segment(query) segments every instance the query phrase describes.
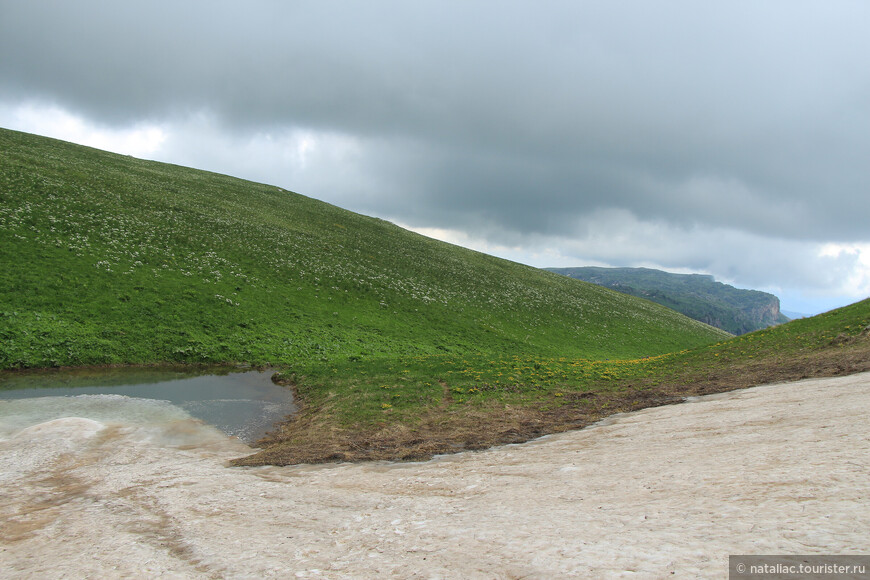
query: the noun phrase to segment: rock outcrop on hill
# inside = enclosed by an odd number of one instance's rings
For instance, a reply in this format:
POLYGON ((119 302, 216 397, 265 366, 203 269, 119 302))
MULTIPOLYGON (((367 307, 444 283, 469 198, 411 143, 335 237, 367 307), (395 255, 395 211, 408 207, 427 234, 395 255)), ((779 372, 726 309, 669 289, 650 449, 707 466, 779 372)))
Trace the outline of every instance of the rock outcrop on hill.
POLYGON ((691 274, 675 274, 649 268, 620 268, 579 267, 575 268, 549 268, 548 270, 613 289, 620 292, 648 299, 673 309, 695 319, 737 335, 743 334, 789 321, 780 311, 779 299, 774 295, 760 291, 739 289, 717 281, 711 275, 691 274))

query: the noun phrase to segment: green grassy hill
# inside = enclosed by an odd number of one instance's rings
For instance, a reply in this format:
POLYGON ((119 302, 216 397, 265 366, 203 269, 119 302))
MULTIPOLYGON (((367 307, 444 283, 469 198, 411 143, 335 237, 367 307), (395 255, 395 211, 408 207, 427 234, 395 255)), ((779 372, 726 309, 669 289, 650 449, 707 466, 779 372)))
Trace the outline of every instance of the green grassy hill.
POLYGON ((578 267, 574 268, 547 268, 551 271, 610 288, 620 292, 647 299, 673 309, 687 316, 737 335, 743 334, 789 321, 779 310, 779 299, 771 294, 755 290, 743 290, 714 280, 713 276, 696 274, 676 274, 648 268, 621 268, 578 267))
POLYGON ((662 308, 589 285, 423 237, 377 219, 366 217, 275 187, 195 170, 118 155, 4 129, 0 134, 0 335, 0 368, 157 362, 245 362, 257 364, 301 364, 394 357, 398 355, 477 352, 514 353, 592 358, 648 356, 704 344, 723 336, 717 331, 662 308))
POLYGON ((41 367, 157 363, 274 365, 284 383, 293 386, 301 411, 262 442, 263 451, 239 464, 429 457, 433 454, 526 440, 537 435, 580 427, 611 413, 679 400, 681 396, 773 381, 870 370, 870 300, 823 315, 736 338, 659 305, 595 285, 460 248, 275 187, 205 172, 113 154, 0 128, 0 374, 41 367))

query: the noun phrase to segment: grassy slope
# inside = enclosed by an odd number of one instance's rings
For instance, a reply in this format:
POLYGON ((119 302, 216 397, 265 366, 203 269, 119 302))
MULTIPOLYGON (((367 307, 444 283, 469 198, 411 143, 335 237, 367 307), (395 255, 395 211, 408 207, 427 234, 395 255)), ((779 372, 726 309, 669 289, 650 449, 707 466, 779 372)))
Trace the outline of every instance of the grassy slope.
POLYGON ((759 376, 758 368, 792 368, 790 377, 819 374, 819 360, 842 360, 846 371, 860 370, 866 359, 861 329, 870 322, 866 301, 835 317, 803 320, 735 340, 662 307, 589 284, 427 239, 376 219, 365 217, 289 192, 220 175, 126 157, 0 129, 0 368, 167 362, 190 363, 239 362, 279 365, 295 387, 304 411, 275 434, 268 449, 249 461, 282 463, 336 459, 419 457, 435 452, 483 446, 577 426, 614 411, 650 404, 724 380, 712 390, 744 384, 733 378, 759 376))
POLYGON ((425 238, 380 220, 365 217, 274 187, 165 164, 145 161, 6 130, 0 132, 0 236, 0 334, 0 368, 166 361, 301 364, 448 352, 510 352, 595 358, 653 355, 720 339, 713 330, 657 306, 551 274, 425 238))
POLYGON ((354 377, 341 372, 304 377, 307 387, 303 401, 314 401, 317 413, 305 409, 295 421, 284 425, 267 442, 266 450, 238 461, 239 465, 370 459, 418 459, 441 453, 523 441, 544 434, 580 428, 614 413, 681 401, 684 397, 714 393, 763 384, 870 371, 870 298, 848 307, 700 347, 649 358, 614 360, 589 360, 560 357, 511 356, 497 357, 414 357, 399 361, 393 368, 362 364, 354 377), (381 421, 371 422, 372 413, 361 416, 330 414, 350 392, 359 407, 381 404, 381 421), (420 396, 430 397, 423 406, 419 403, 420 396))

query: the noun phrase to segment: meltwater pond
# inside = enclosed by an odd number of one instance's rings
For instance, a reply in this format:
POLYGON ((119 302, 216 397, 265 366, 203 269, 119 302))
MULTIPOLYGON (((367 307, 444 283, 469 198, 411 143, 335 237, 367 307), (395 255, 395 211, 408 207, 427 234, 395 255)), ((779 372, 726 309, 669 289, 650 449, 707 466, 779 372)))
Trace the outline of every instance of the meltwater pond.
POLYGON ((67 371, 22 372, 0 376, 0 438, 31 426, 61 418, 78 417, 106 423, 163 425, 197 419, 250 445, 271 430, 274 424, 297 410, 290 390, 271 382, 272 371, 212 369, 150 368, 115 368, 111 369, 79 369, 67 371))

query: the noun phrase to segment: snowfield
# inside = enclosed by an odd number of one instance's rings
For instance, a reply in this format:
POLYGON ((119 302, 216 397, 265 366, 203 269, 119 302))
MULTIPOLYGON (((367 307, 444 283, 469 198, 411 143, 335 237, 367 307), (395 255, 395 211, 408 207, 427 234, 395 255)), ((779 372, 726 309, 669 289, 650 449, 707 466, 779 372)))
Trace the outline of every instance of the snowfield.
POLYGON ((160 421, 139 418, 119 423, 85 417, 59 418, 27 425, 26 409, 0 401, 0 577, 6 578, 431 578, 678 577, 727 578, 728 554, 834 554, 870 552, 870 420, 870 373, 753 388, 614 417, 596 426, 527 443, 410 464, 379 463, 228 469, 225 462, 252 450, 191 419, 162 415, 160 421))

